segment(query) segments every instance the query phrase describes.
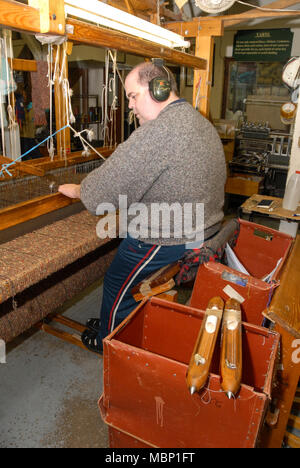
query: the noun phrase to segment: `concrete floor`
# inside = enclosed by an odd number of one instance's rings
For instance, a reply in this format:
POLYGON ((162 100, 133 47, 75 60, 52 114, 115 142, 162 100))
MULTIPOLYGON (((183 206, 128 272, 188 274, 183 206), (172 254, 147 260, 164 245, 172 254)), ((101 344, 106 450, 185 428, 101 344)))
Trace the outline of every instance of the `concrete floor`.
MULTIPOLYGON (((102 420, 97 406, 97 402, 102 392, 102 357, 40 331, 32 330, 7 345, 6 364, 0 364, 1 383, 0 388, 0 448, 103 448, 108 446, 107 428, 102 420)), ((84 324, 88 317, 98 317, 102 293, 101 284, 92 286, 71 303, 65 305, 63 313, 84 324)))

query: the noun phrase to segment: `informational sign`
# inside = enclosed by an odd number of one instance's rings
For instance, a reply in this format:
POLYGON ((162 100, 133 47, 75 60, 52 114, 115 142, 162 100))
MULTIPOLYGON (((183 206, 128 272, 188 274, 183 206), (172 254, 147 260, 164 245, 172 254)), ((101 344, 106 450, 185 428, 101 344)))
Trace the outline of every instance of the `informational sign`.
POLYGON ((262 61, 275 62, 285 62, 290 58, 293 39, 293 34, 290 29, 284 28, 286 29, 250 30, 243 30, 239 31, 235 34, 233 52, 233 58, 238 61, 246 61, 250 62, 255 61, 264 62, 262 61))

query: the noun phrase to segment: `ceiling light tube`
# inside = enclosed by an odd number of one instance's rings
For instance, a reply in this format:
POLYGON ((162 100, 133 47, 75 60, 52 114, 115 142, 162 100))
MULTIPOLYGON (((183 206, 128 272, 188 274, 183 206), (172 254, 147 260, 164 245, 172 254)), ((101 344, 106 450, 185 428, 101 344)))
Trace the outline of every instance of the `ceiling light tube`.
POLYGON ((67 14, 91 21, 104 26, 154 42, 158 43, 164 46, 171 47, 189 47, 190 43, 181 36, 166 29, 144 20, 97 0, 65 0, 65 12, 67 14))

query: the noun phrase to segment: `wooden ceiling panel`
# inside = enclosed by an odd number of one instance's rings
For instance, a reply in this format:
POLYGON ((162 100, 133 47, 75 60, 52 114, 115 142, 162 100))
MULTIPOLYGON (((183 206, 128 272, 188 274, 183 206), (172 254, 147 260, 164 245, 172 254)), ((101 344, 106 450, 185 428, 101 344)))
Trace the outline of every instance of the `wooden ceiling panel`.
MULTIPOLYGON (((114 7, 130 13, 144 19, 149 19, 150 16, 157 13, 157 5, 156 0, 109 0, 108 4, 114 7)), ((165 6, 161 6, 160 11, 161 15, 169 19, 180 20, 183 16, 179 13, 175 13, 169 9, 165 6)))

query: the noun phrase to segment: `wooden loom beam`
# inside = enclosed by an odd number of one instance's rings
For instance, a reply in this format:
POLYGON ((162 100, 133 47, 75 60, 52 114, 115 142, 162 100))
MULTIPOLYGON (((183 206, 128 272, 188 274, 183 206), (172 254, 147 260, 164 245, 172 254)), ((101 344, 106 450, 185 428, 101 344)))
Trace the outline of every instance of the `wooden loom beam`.
POLYGON ((38 217, 56 210, 67 206, 79 201, 75 199, 71 199, 59 193, 53 194, 35 198, 31 200, 17 204, 11 207, 0 210, 0 231, 7 229, 16 225, 38 217))
POLYGON ((21 3, 10 0, 0 0, 0 24, 5 27, 15 29, 36 33, 40 31, 40 15, 37 9, 21 3))
MULTIPOLYGON (((205 60, 193 56, 170 48, 157 45, 148 41, 133 37, 123 33, 89 24, 73 19, 67 19, 66 24, 74 28, 73 33, 68 30, 68 39, 75 42, 84 43, 99 47, 110 47, 125 52, 129 52, 136 55, 152 58, 153 57, 160 57, 173 63, 193 67, 191 68, 206 69, 206 64, 205 60)), ((0 0, 0 24, 6 27, 17 30, 26 31, 33 33, 41 32, 40 11, 35 7, 26 5, 10 0, 0 0)), ((49 31, 42 31, 63 35, 65 31, 61 10, 62 0, 58 2, 52 0, 48 0, 49 4, 48 10, 50 19, 49 27, 49 31), (63 24, 63 31, 59 26, 63 24)), ((33 0, 36 6, 38 0, 33 0)), ((41 12, 41 15, 46 13, 41 12)))
POLYGON ((20 171, 24 173, 32 175, 41 176, 45 175, 45 171, 41 169, 30 164, 24 164, 24 162, 15 162, 11 159, 7 157, 3 156, 0 155, 0 164, 7 164, 14 163, 13 166, 14 167, 20 171))
POLYGON ((36 60, 23 59, 13 58, 14 59, 8 58, 8 61, 12 69, 18 71, 23 71, 36 72, 37 70, 37 64, 36 60))
MULTIPOLYGON (((20 177, 20 172, 24 173, 33 175, 44 176, 48 171, 70 166, 75 164, 97 160, 99 156, 94 153, 89 156, 82 156, 82 151, 79 151, 68 154, 64 160, 55 155, 52 162, 49 157, 42 157, 34 160, 30 160, 15 164, 9 168, 9 171, 12 175, 12 177, 5 173, 3 175, 3 180, 11 180, 16 177, 20 177)), ((114 150, 114 148, 102 147, 97 149, 105 159, 109 157, 114 150)), ((11 160, 0 155, 0 166, 3 162, 5 164, 12 161, 11 160)))
POLYGON ((63 0, 56 1, 52 0, 43 1, 43 9, 39 10, 37 6, 37 2, 35 2, 35 7, 11 0, 0 0, 0 24, 3 26, 11 29, 25 31, 33 33, 38 33, 40 32, 54 34, 63 35, 65 30, 63 0))
POLYGON ((28 0, 28 4, 33 7, 39 9, 40 19, 40 32, 43 33, 64 34, 65 28, 64 0, 28 0))
MULTIPOLYGON (((47 195, 35 198, 31 200, 17 204, 7 208, 0 210, 0 231, 7 229, 22 223, 67 206, 80 201, 71 199, 59 193, 54 193, 56 194, 47 195)), ((46 171, 57 168, 66 167, 65 160, 60 159, 56 156, 52 162, 47 158, 40 158, 41 162, 33 169, 46 171)), ((95 154, 88 157, 83 157, 80 152, 75 153, 71 154, 67 160, 69 164, 74 164, 82 162, 86 162, 95 160, 95 154)), ((102 156, 109 157, 113 150, 112 148, 101 149, 102 156)), ((27 161, 22 163, 22 167, 27 165, 27 161)), ((40 160, 34 160, 35 162, 40 160)))
POLYGON ((68 38, 70 41, 83 43, 98 47, 108 47, 135 55, 141 56, 149 58, 156 57, 162 58, 174 64, 183 65, 193 68, 202 69, 206 69, 206 60, 195 56, 166 47, 152 43, 148 41, 130 36, 120 32, 89 24, 73 19, 67 19, 68 33, 68 38))

